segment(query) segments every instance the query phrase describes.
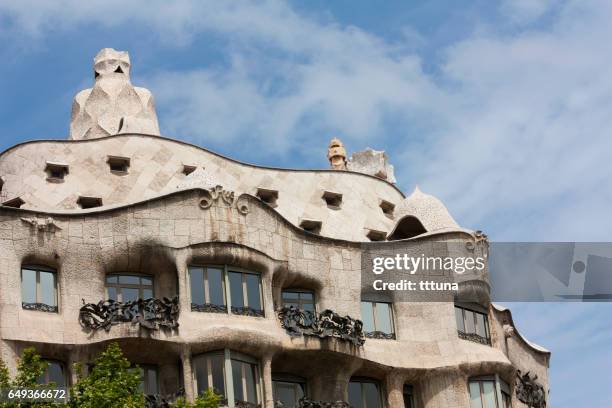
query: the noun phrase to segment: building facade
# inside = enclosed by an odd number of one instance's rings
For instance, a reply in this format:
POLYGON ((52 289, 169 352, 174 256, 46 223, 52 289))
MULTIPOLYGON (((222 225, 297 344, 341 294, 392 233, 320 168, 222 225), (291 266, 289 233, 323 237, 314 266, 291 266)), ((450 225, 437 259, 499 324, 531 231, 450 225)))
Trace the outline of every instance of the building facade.
POLYGON ((131 85, 129 56, 107 48, 94 59, 95 86, 75 96, 69 140, 37 140, 16 145, 0 154, 0 356, 14 373, 22 349, 33 346, 51 364, 43 380, 69 385, 76 378, 71 365, 80 361, 86 368, 112 340, 119 343, 128 359, 142 368, 144 392, 168 398, 182 392, 189 400, 210 387, 220 392, 228 406, 352 406, 360 408, 507 407, 546 407, 550 352, 525 340, 515 328, 510 311, 490 303, 487 273, 464 282, 454 302, 411 302, 363 298, 362 293, 362 254, 371 245, 394 241, 418 252, 433 252, 438 244, 451 241, 486 250, 486 236, 460 227, 439 200, 416 189, 408 196, 398 189, 386 155, 370 149, 348 158, 341 141, 333 139, 328 149, 329 170, 291 170, 248 165, 193 145, 160 136, 152 93, 131 85))

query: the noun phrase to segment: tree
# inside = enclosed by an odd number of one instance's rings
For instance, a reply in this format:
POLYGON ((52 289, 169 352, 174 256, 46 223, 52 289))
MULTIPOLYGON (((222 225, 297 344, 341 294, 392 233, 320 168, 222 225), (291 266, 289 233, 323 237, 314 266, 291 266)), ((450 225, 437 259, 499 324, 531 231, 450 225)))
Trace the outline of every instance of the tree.
POLYGON ((209 388, 201 395, 197 397, 194 403, 187 403, 183 397, 178 399, 173 406, 173 408, 218 408, 221 400, 221 396, 215 393, 213 389, 209 388))
POLYGON ((86 378, 82 376, 80 367, 76 365, 78 381, 71 389, 71 395, 70 406, 77 408, 113 408, 117 407, 128 408, 142 408, 145 404, 144 393, 139 389, 140 379, 140 374, 138 370, 131 369, 131 364, 124 356, 118 344, 114 342, 98 357, 92 370, 86 378))

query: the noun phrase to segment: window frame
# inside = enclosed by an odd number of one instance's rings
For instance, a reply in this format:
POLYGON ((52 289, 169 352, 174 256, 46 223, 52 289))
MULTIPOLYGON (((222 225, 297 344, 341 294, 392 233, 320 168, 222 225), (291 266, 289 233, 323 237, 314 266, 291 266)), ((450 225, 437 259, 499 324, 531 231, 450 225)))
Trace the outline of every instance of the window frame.
MULTIPOLYGON (((197 363, 203 360, 207 363, 208 381, 211 381, 210 361, 209 356, 223 356, 223 377, 225 392, 224 398, 227 402, 227 406, 231 407, 235 406, 236 398, 236 394, 234 388, 234 372, 232 362, 235 361, 255 366, 255 376, 254 380, 255 392, 255 405, 262 404, 263 398, 262 382, 263 378, 261 371, 261 365, 258 359, 245 354, 227 349, 223 349, 200 354, 194 357, 192 363, 192 380, 195 392, 198 393, 197 372, 197 363)), ((241 378, 243 396, 247 394, 247 386, 245 372, 245 364, 241 364, 240 380, 241 378)))
POLYGON ((351 383, 356 383, 360 384, 360 388, 361 408, 384 408, 384 398, 381 381, 375 379, 364 377, 351 377, 349 380, 349 388, 351 383), (365 396, 365 389, 364 384, 374 384, 377 390, 378 403, 379 407, 367 407, 367 400, 365 396))
POLYGON ((57 271, 53 268, 44 265, 34 264, 25 264, 21 266, 21 288, 22 308, 28 310, 34 310, 55 313, 59 313, 59 301, 57 271), (49 305, 42 302, 40 279, 41 272, 51 273, 53 277, 53 295, 54 305, 49 305), (24 302, 23 293, 24 284, 23 277, 24 270, 32 271, 35 272, 36 277, 35 296, 35 302, 24 302), (33 309, 24 307, 24 304, 33 305, 33 309), (47 306, 41 308, 39 305, 47 306))
POLYGON ((404 401, 404 407, 407 408, 416 408, 415 397, 414 386, 411 384, 404 384, 403 388, 402 389, 402 394, 404 401), (407 403, 408 400, 409 406, 407 403))
MULTIPOLYGON (((274 402, 278 401, 277 394, 277 383, 289 384, 293 384, 294 388, 299 387, 301 388, 303 397, 307 397, 308 386, 306 378, 301 377, 292 375, 284 374, 280 374, 272 374, 272 391, 274 402)), ((293 408, 297 407, 298 398, 293 408)))
POLYGON ((188 281, 191 307, 191 311, 202 312, 214 312, 238 315, 246 315, 260 317, 265 317, 265 298, 263 276, 261 272, 246 269, 229 265, 190 263, 188 267, 189 278, 188 281), (210 298, 207 268, 222 269, 222 282, 223 296, 225 304, 224 307, 219 308, 205 301, 210 298), (203 268, 206 273, 204 277, 204 295, 205 305, 198 305, 193 303, 192 288, 191 268, 203 268), (253 313, 241 313, 234 310, 237 307, 233 305, 231 293, 230 276, 230 272, 241 273, 241 279, 242 299, 244 304, 243 309, 247 309, 253 311, 253 313), (258 284, 259 298, 261 309, 255 309, 249 306, 248 297, 248 288, 245 275, 253 275, 258 277, 258 284))
POLYGON ((316 313, 318 312, 316 291, 308 289, 300 288, 283 288, 281 291, 281 301, 282 307, 287 307, 286 304, 289 303, 297 303, 299 309, 303 311, 307 310, 303 307, 306 302, 303 302, 301 298, 301 294, 312 294, 312 300, 313 312, 316 313), (294 302, 290 301, 284 297, 285 293, 298 293, 298 299, 294 302))
MULTIPOLYGON (((364 332, 366 336, 371 335, 371 337, 385 339, 396 339, 396 326, 394 321, 394 317, 393 302, 388 302, 368 300, 361 300, 360 305, 360 313, 361 311, 361 304, 368 303, 372 305, 372 316, 371 316, 374 327, 374 330, 370 331, 365 330, 364 326, 364 332), (389 307, 389 321, 391 328, 391 332, 388 333, 378 329, 377 321, 376 314, 377 316, 376 310, 377 304, 387 304, 389 307), (387 335, 385 336, 379 336, 379 334, 387 335)), ((361 320, 363 321, 363 316, 361 316, 361 320)))
POLYGON ((488 313, 484 312, 476 307, 470 307, 466 305, 454 303, 454 308, 455 320, 457 324, 457 329, 459 337, 465 340, 470 340, 485 345, 492 345, 490 328, 488 316, 488 313), (485 337, 478 334, 478 315, 482 315, 484 322, 485 337), (468 317, 466 312, 472 313, 473 319, 474 332, 469 332, 467 329, 468 317), (457 313, 457 309, 461 310, 463 323, 462 327, 459 327, 459 322, 457 313))
POLYGON ((127 272, 128 273, 117 272, 119 273, 109 273, 105 275, 105 289, 107 298, 110 299, 109 290, 108 292, 109 287, 115 288, 116 294, 116 302, 125 302, 123 299, 123 294, 121 289, 138 289, 139 293, 138 299, 145 299, 143 293, 144 289, 150 289, 152 294, 150 298, 155 298, 155 280, 153 275, 127 272), (119 283, 119 278, 122 276, 131 276, 139 278, 139 284, 123 284, 119 283), (151 285, 142 285, 142 278, 147 278, 151 280, 151 285), (113 276, 117 278, 117 283, 109 283, 108 278, 113 276))
POLYGON ((512 403, 511 399, 510 388, 508 384, 499 377, 498 373, 493 375, 475 376, 469 378, 467 383, 468 387, 468 392, 469 404, 471 408, 471 400, 472 396, 471 387, 470 387, 472 383, 478 383, 479 390, 480 406, 479 408, 485 408, 484 389, 483 384, 487 382, 493 383, 493 387, 495 399, 495 407, 490 407, 493 408, 512 408, 512 403), (510 404, 506 407, 505 404, 504 395, 510 396, 510 404))
POLYGON ((132 369, 136 369, 140 370, 141 378, 142 392, 146 395, 161 395, 160 384, 160 379, 159 366, 155 364, 134 364, 132 369), (147 372, 152 370, 155 374, 155 379, 157 392, 153 394, 149 394, 146 392, 149 384, 147 372))

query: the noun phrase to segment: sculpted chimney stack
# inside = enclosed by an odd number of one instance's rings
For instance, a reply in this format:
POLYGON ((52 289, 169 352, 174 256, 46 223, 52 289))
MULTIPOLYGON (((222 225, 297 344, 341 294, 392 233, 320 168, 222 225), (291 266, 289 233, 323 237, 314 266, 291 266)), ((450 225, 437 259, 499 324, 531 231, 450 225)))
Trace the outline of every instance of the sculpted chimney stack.
POLYGON ((346 163, 347 165, 346 155, 346 151, 344 146, 342 142, 337 138, 333 138, 330 142, 327 155, 330 165, 333 170, 347 170, 346 163))

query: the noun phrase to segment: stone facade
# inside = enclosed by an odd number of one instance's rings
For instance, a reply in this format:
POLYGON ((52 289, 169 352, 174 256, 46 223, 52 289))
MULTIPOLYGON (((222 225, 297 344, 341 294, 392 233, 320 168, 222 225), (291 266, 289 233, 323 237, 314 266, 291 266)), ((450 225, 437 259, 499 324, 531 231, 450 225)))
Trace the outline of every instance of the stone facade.
MULTIPOLYGON (((440 201, 417 190, 407 198, 394 185, 378 177, 351 171, 271 169, 240 163, 192 145, 159 136, 129 133, 85 140, 27 142, 0 153, 1 194, 4 205, 0 207, 0 355, 14 373, 21 350, 34 345, 44 358, 63 362, 69 381, 74 381, 73 362, 90 363, 110 341, 118 341, 128 358, 138 364, 157 367, 159 394, 169 395, 183 389, 189 400, 197 394, 201 356, 226 355, 225 370, 237 375, 227 356, 241 355, 256 371, 256 405, 274 408, 277 387, 295 377, 306 383, 305 393, 313 402, 350 401, 349 389, 360 381, 377 386, 381 406, 396 408, 411 406, 426 408, 470 407, 470 379, 488 377, 497 383, 496 398, 501 398, 500 383, 508 384, 513 407, 527 406, 516 397, 517 371, 534 373, 547 391, 549 352, 526 341, 515 328, 510 312, 489 303, 487 274, 475 278, 482 288, 476 307, 488 318, 489 334, 484 344, 459 335, 454 302, 392 302, 392 336, 364 337, 361 328, 361 255, 370 240, 392 236, 413 250, 427 252, 444 242, 487 243, 482 234, 460 228, 440 201), (119 273, 147 276, 156 299, 178 297, 178 326, 152 329, 139 322, 117 322, 106 330, 93 330, 80 322, 84 304, 96 304, 110 297, 108 276, 119 273), (213 310, 210 305, 195 305, 192 266, 228 265, 235 270, 257 274, 260 280, 261 310, 213 310), (285 291, 294 288, 310 291, 323 322, 314 335, 291 334, 279 319, 279 312, 286 304, 285 291), (22 268, 38 264, 55 272, 56 311, 25 307, 22 268), (82 197, 100 199, 94 207, 80 208, 82 197), (59 173, 48 170, 48 163, 67 167, 59 173), (408 405, 408 388, 415 405, 408 405), (319 223, 318 231, 311 230, 312 222, 319 223)), ((228 404, 240 405, 238 391, 226 384, 228 404)), ((226 304, 235 294, 227 287, 226 304)))

